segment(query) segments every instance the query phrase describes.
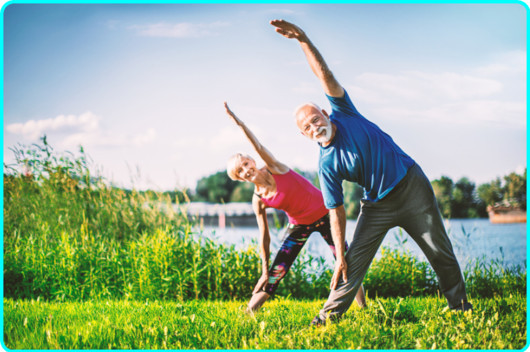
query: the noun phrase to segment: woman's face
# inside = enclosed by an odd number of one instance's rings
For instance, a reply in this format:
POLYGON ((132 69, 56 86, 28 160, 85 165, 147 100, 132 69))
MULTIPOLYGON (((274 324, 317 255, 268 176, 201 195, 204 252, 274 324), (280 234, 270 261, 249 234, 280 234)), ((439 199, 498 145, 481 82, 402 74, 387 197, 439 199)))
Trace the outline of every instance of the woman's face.
POLYGON ((242 180, 248 182, 253 182, 255 179, 259 171, 257 170, 255 161, 251 158, 246 157, 241 155, 238 165, 236 167, 236 175, 242 180))

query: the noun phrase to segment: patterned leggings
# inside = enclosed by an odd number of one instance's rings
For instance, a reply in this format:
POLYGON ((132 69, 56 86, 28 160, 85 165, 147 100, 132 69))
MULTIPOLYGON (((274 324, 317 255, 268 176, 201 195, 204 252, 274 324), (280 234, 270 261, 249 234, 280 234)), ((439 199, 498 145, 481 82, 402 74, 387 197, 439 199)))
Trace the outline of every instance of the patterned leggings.
MULTIPOLYGON (((291 266, 309 237, 313 232, 318 231, 329 245, 334 256, 336 255, 335 248, 331 234, 329 215, 326 215, 310 225, 299 225, 289 224, 282 245, 277 254, 269 270, 269 282, 264 286, 264 291, 270 295, 275 292, 280 282, 288 272, 291 266)), ((345 252, 349 247, 345 242, 345 252)))

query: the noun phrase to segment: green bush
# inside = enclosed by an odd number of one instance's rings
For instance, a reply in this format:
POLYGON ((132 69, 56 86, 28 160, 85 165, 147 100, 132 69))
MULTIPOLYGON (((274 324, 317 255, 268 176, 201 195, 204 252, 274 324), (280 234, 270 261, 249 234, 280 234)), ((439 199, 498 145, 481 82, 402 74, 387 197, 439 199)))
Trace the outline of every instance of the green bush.
POLYGON ((381 258, 374 260, 364 280, 364 287, 370 297, 376 297, 415 296, 435 293, 437 289, 437 283, 434 272, 431 268, 428 263, 419 261, 409 253, 394 249, 383 247, 381 258))
POLYGON ((526 269, 519 265, 515 265, 508 267, 504 266, 502 260, 491 260, 488 264, 483 260, 476 262, 464 271, 464 275, 469 295, 474 296, 491 298, 492 297, 504 296, 517 293, 522 294, 526 293, 527 281, 527 276, 526 269))

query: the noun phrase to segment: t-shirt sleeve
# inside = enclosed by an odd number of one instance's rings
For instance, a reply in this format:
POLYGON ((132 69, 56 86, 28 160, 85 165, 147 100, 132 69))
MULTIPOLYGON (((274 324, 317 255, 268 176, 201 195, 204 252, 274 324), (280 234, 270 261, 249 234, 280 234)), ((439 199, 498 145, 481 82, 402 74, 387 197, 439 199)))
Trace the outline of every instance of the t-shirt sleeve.
POLYGON ((343 194, 342 181, 338 176, 337 178, 337 173, 330 170, 324 169, 321 166, 319 173, 319 178, 320 186, 324 199, 324 203, 327 209, 333 209, 343 205, 343 194))
POLYGON ((344 96, 340 98, 336 97, 332 97, 328 95, 326 95, 331 105, 332 111, 337 111, 350 116, 355 116, 362 117, 355 107, 350 98, 346 90, 344 90, 344 96))

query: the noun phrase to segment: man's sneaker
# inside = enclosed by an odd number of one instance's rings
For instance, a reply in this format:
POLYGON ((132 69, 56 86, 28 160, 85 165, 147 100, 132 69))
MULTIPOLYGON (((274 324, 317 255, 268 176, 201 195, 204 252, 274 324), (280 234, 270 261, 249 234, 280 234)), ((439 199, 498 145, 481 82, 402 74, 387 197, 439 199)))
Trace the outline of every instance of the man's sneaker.
POLYGON ((466 312, 467 311, 473 311, 473 307, 471 303, 467 302, 463 302, 461 305, 455 308, 453 308, 453 311, 459 312, 460 311, 466 312))

